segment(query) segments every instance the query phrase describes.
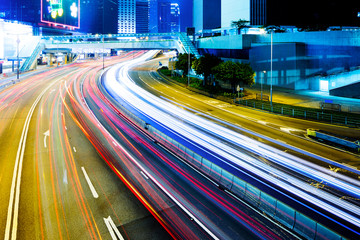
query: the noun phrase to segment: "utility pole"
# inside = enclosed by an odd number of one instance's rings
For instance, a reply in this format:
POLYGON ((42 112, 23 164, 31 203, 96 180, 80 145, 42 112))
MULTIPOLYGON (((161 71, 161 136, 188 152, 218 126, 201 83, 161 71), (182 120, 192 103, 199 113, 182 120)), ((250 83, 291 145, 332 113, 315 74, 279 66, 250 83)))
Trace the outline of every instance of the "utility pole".
POLYGON ((102 36, 103 47, 102 56, 102 62, 103 66, 102 67, 104 71, 104 50, 105 52, 104 47, 104 33, 102 36))
POLYGON ((19 66, 20 68, 19 64, 20 66, 19 55, 19 44, 20 42, 19 35, 17 35, 17 79, 19 79, 19 70, 20 72, 19 66))
POLYGON ((188 88, 190 84, 190 47, 189 45, 188 59, 188 88))
POLYGON ((272 92, 273 88, 272 90, 273 80, 273 30, 271 30, 271 54, 270 71, 271 71, 270 74, 270 101, 271 107, 272 105, 273 93, 272 92))
POLYGON ((105 10, 104 12, 105 2, 105 0, 103 0, 103 14, 102 18, 103 16, 102 23, 102 40, 103 46, 102 57, 103 71, 104 69, 104 32, 105 34, 104 27, 104 18, 105 20, 104 15, 105 10))

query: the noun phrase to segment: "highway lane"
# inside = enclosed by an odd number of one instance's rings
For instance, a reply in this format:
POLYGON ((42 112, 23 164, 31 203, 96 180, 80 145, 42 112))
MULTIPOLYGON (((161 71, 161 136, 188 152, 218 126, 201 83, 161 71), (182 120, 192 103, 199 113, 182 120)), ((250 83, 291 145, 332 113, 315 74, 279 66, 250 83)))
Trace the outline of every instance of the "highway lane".
MULTIPOLYGON (((172 103, 176 102, 169 99, 171 98, 166 96, 170 95, 179 101, 186 102, 187 100, 182 92, 172 88, 168 86, 164 86, 164 84, 160 84, 158 80, 151 77, 151 73, 144 71, 133 73, 131 76, 136 80, 141 80, 138 82, 142 83, 142 87, 147 86, 148 89, 150 86, 154 86, 154 88, 161 88, 161 92, 157 92, 157 95, 172 103)), ((218 119, 212 118, 210 120, 218 123, 220 122, 220 125, 225 125, 226 127, 231 126, 232 130, 237 127, 226 122, 221 122, 218 119)), ((190 105, 193 99, 192 97, 187 103, 189 104, 185 106, 184 104, 180 106, 183 109, 189 110, 193 113, 195 112, 186 106, 190 105)), ((337 153, 337 156, 341 155, 342 157, 343 153, 332 149, 329 150, 337 153)), ((302 139, 296 139, 298 147, 301 143, 302 139)), ((309 184, 314 184, 314 182, 310 180, 312 176, 309 176, 309 180, 309 184)), ((328 167, 327 163, 322 162, 322 166, 328 167)), ((357 156, 351 155, 349 156, 355 158, 359 158, 357 156)), ((211 135, 216 138, 220 138, 217 135, 211 135)), ((235 145, 230 143, 232 148, 236 147, 235 145)), ((302 156, 298 154, 300 156, 306 159, 306 155, 302 156)), ((195 113, 197 113, 203 116, 199 111, 195 113)), ((200 101, 198 101, 197 104, 200 105, 200 101)), ((285 149, 286 152, 289 152, 288 149, 285 149)), ((357 175, 353 174, 356 178, 357 180, 357 175)), ((277 131, 277 133, 281 133, 281 131, 277 131)), ((307 159, 313 160, 311 157, 307 159)), ((306 178, 303 180, 307 181, 308 179, 306 178)), ((295 168, 300 169, 300 166, 295 168)), ((339 195, 340 198, 344 195, 339 195)), ((284 139, 280 139, 281 142, 284 139)), ((311 141, 310 144, 314 144, 311 141)), ((323 182, 320 179, 319 182, 323 182)), ((283 170, 283 168, 279 168, 283 170)), ((151 90, 154 91, 154 89, 151 90)), ((287 134, 282 134, 285 135, 287 134)), ((272 145, 274 144, 269 144, 272 145)))
MULTIPOLYGON (((255 111, 245 107, 237 106, 233 105, 192 92, 168 81, 159 76, 155 71, 158 66, 159 61, 167 61, 166 57, 143 64, 130 73, 130 76, 143 88, 157 96, 158 96, 179 107, 221 125, 255 139, 300 157, 305 158, 308 157, 290 146, 293 146, 322 157, 327 158, 342 164, 342 163, 357 167, 360 162, 360 156, 326 146, 310 139, 304 137, 307 128, 314 128, 345 135, 352 137, 356 137, 360 136, 360 129, 356 129, 326 124, 270 114, 259 111, 255 111), (271 138, 281 144, 274 144, 274 141, 268 141, 264 136, 271 138), (246 129, 259 134, 255 135, 246 131, 246 129)), ((327 167, 332 164, 316 161, 316 164, 327 167)), ((358 174, 351 174, 349 175, 357 179, 358 174)), ((350 172, 337 168, 332 169, 339 171, 350 172)), ((315 161, 314 158, 308 160, 315 161)))
MULTIPOLYGON (((4 89, 0 92, 0 188, 2 192, 0 196, 0 234, 6 239, 14 238, 23 239, 110 239, 109 227, 113 223, 121 228, 121 234, 127 239, 132 238, 145 239, 149 236, 158 239, 169 239, 169 235, 119 179, 117 175, 105 164, 95 149, 69 115, 64 103, 68 101, 66 87, 71 81, 80 81, 84 74, 94 73, 98 72, 102 65, 92 61, 88 63, 76 64, 56 69, 30 77, 11 87, 4 89), (19 149, 23 151, 21 179, 18 170, 13 179, 14 167, 20 168, 21 163, 16 164, 17 154, 24 125, 28 127, 26 139, 19 149), (30 110, 34 112, 30 118, 28 114, 30 110), (96 195, 91 189, 90 184, 95 189, 96 195)), ((112 64, 110 60, 105 64, 112 64)), ((115 62, 121 61, 118 57, 115 62)))
MULTIPOLYGON (((154 215, 158 216, 160 221, 170 222, 170 225, 165 226, 171 234, 177 238, 196 239, 203 239, 212 234, 223 239, 244 239, 262 238, 273 239, 278 235, 284 238, 295 238, 293 236, 267 220, 228 195, 224 195, 222 191, 202 177, 198 178, 196 173, 190 168, 180 162, 166 151, 158 146, 152 139, 143 138, 144 131, 135 127, 132 123, 125 119, 113 108, 109 108, 106 99, 99 97, 98 89, 94 88, 94 84, 90 84, 92 80, 86 79, 82 85, 74 89, 74 93, 69 94, 76 98, 81 96, 81 88, 89 106, 104 127, 100 134, 94 130, 97 123, 81 122, 93 142, 101 141, 97 145, 104 158, 109 160, 108 165, 116 168, 120 177, 126 179, 135 194, 142 192, 142 196, 138 196, 146 203, 153 201, 154 215), (100 144, 107 141, 114 143, 113 150, 103 149, 100 144), (119 154, 119 147, 124 154, 119 154), (115 161, 110 159, 120 159, 115 161)), ((87 115, 79 112, 75 115, 87 115)))
MULTIPOLYGON (((264 156, 271 161, 281 160, 276 164, 282 164, 291 160, 287 166, 291 168, 293 164, 296 170, 302 174, 309 174, 325 184, 329 184, 336 189, 341 188, 345 194, 354 194, 358 197, 357 183, 338 174, 334 175, 331 171, 320 168, 295 158, 290 155, 282 153, 259 143, 255 145, 248 139, 249 144, 244 142, 245 138, 235 134, 237 140, 231 140, 230 131, 226 130, 197 118, 192 115, 178 109, 167 104, 162 100, 154 97, 134 85, 126 76, 127 72, 126 68, 119 70, 120 81, 112 79, 106 82, 107 90, 120 102, 128 105, 141 115, 144 115, 147 120, 159 127, 163 125, 186 138, 190 139, 200 146, 216 151, 219 155, 235 163, 236 162, 243 166, 245 164, 247 169, 266 178, 272 178, 271 182, 282 185, 279 181, 291 183, 287 187, 283 186, 299 196, 301 196, 314 203, 319 204, 319 199, 322 198, 323 203, 317 206, 324 207, 328 210, 332 209, 333 213, 338 212, 338 209, 347 208, 347 218, 351 219, 358 214, 352 211, 358 212, 357 208, 343 202, 340 203, 337 198, 318 190, 312 197, 308 194, 314 191, 312 187, 298 181, 288 174, 271 169, 260 161, 255 161, 239 152, 235 153, 234 149, 230 148, 222 143, 216 143, 215 149, 210 146, 215 140, 204 135, 199 132, 194 133, 186 124, 198 127, 209 133, 216 133, 219 139, 222 139, 233 142, 237 142, 243 148, 249 146, 251 151, 264 156), (262 174, 257 170, 271 171, 269 176, 262 174), (239 162, 234 158, 243 159, 239 162), (298 189, 304 189, 301 194, 298 189), (302 163, 296 166, 297 162, 302 163), (335 208, 329 205, 334 204, 335 208), (294 183, 293 187, 289 186, 294 183), (333 174, 336 178, 332 177, 333 174), (304 165, 304 169, 301 165, 304 165)), ((340 217, 344 214, 336 213, 340 217)))

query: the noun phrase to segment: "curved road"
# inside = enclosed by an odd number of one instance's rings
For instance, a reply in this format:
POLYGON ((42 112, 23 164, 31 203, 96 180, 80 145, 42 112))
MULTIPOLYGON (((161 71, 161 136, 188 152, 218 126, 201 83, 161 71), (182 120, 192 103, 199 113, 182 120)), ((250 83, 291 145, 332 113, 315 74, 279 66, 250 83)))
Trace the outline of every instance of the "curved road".
MULTIPOLYGON (((281 116, 230 104, 192 92, 180 86, 161 77, 156 71, 159 61, 166 65, 168 59, 167 55, 163 57, 150 61, 132 69, 130 73, 131 78, 140 86, 155 95, 169 102, 190 112, 210 120, 216 123, 277 148, 281 150, 303 158, 307 158, 302 152, 310 153, 314 156, 319 156, 343 165, 343 167, 352 166, 352 168, 356 168, 360 167, 360 155, 351 153, 321 144, 305 137, 307 128, 319 129, 355 138, 360 136, 360 128, 351 128, 281 116), (274 139, 270 142, 268 138, 274 139)), ((357 179, 359 175, 359 171, 352 175, 348 170, 332 168, 336 171, 342 171, 357 179)), ((322 166, 329 167, 329 163, 317 161, 313 157, 309 159, 322 166)))
MULTIPOLYGON (((110 239, 110 232, 108 226, 119 226, 120 233, 127 239, 145 239, 149 237, 157 239, 170 239, 169 235, 118 177, 105 163, 80 129, 71 118, 64 104, 69 100, 66 96, 66 87, 72 81, 79 81, 87 76, 99 72, 101 63, 92 61, 79 64, 73 64, 29 77, 14 85, 0 91, 0 188, 0 234, 6 239, 110 239)), ((126 57, 107 61, 106 64, 126 60, 126 57)))

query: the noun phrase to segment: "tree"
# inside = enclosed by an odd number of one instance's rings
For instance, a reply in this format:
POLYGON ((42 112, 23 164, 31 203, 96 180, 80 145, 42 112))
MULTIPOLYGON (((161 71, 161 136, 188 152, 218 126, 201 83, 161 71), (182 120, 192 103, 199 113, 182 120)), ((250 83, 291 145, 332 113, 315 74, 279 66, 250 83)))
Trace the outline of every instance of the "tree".
MULTIPOLYGON (((178 57, 178 59, 176 63, 175 64, 175 68, 178 70, 182 70, 183 72, 183 77, 187 75, 188 73, 188 61, 189 55, 186 53, 180 53, 178 57)), ((190 54, 190 63, 194 61, 195 61, 196 58, 195 58, 194 54, 190 54)))
POLYGON ((205 76, 204 77, 204 86, 206 83, 211 74, 213 74, 213 68, 218 65, 222 62, 222 60, 214 55, 210 54, 204 54, 206 55, 202 56, 194 61, 193 62, 192 66, 196 73, 196 74, 205 76))
POLYGON ((234 93, 235 91, 235 86, 239 84, 243 86, 246 85, 250 86, 254 83, 255 79, 255 73, 249 64, 240 63, 236 63, 229 61, 225 62, 223 62, 213 69, 215 74, 216 78, 225 82, 229 81, 232 87, 234 93))
POLYGON ((242 29, 247 28, 248 26, 249 21, 248 20, 240 19, 237 21, 232 21, 231 26, 235 28, 237 28, 238 32, 238 34, 240 34, 242 29))

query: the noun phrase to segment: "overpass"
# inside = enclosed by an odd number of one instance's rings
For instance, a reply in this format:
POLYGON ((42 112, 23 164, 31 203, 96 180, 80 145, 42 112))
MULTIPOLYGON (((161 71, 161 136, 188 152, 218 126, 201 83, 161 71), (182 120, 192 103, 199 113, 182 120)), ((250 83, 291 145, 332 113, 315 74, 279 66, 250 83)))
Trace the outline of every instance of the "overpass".
POLYGON ((27 71, 36 67, 36 60, 42 51, 52 57, 55 53, 60 53, 64 54, 66 60, 70 55, 70 59, 74 58, 74 54, 101 53, 109 49, 119 50, 122 49, 144 49, 148 50, 155 49, 172 49, 176 50, 180 53, 189 53, 193 54, 198 58, 200 56, 197 50, 189 38, 185 33, 179 32, 181 33, 156 33, 134 34, 97 34, 93 35, 89 34, 85 35, 73 35, 51 36, 43 36, 40 40, 32 53, 24 62, 21 68, 22 72, 27 71))

